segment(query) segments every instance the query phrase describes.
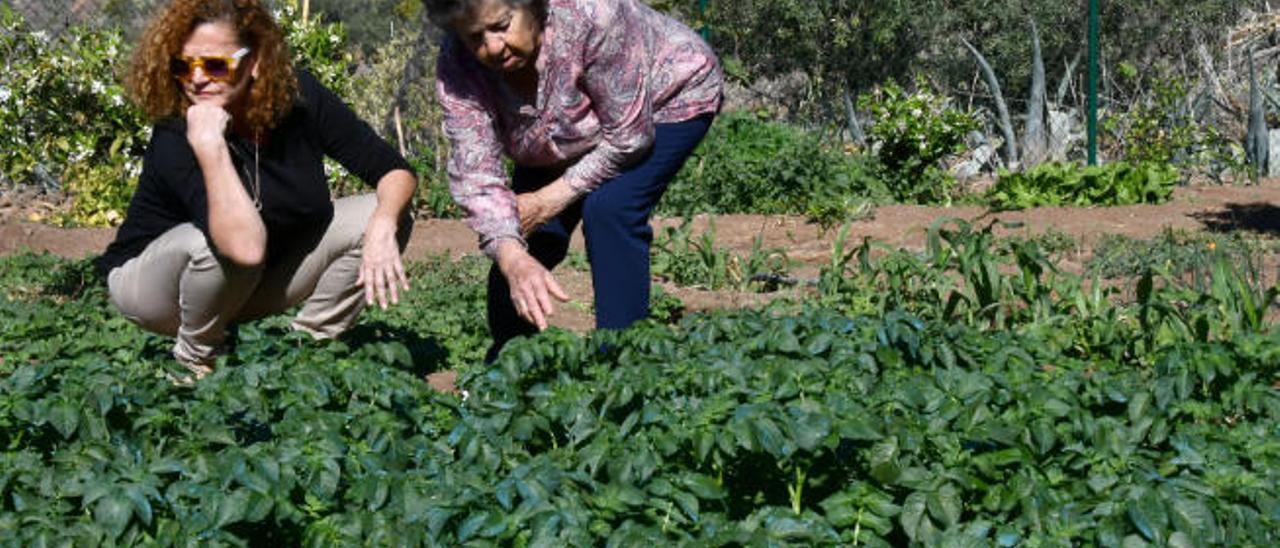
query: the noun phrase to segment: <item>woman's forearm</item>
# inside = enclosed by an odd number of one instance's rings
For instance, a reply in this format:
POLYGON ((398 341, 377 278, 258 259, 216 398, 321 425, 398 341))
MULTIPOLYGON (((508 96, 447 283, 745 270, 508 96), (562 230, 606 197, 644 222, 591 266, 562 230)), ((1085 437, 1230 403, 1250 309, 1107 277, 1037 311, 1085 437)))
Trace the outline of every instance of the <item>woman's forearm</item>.
POLYGON ((266 246, 266 230, 258 210, 236 171, 225 141, 215 143, 199 144, 193 147, 204 177, 208 210, 208 229, 214 245, 220 254, 236 264, 244 266, 258 266, 264 261, 266 246))
POLYGON ((380 179, 376 186, 377 205, 373 215, 373 219, 384 219, 398 223, 400 217, 409 206, 416 191, 417 183, 415 176, 409 171, 402 169, 397 169, 389 172, 380 179))

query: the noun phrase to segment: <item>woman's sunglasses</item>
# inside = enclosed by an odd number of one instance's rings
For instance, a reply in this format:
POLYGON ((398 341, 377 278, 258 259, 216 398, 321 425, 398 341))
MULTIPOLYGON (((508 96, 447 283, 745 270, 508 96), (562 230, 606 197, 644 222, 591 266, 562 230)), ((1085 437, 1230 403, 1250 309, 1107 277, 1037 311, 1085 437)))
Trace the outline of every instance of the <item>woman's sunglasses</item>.
POLYGON ((230 82, 235 80, 235 71, 240 59, 249 54, 250 49, 246 47, 235 52, 230 57, 218 56, 207 56, 189 57, 181 56, 173 58, 170 63, 170 70, 173 76, 185 82, 190 80, 196 68, 200 68, 210 80, 230 82))

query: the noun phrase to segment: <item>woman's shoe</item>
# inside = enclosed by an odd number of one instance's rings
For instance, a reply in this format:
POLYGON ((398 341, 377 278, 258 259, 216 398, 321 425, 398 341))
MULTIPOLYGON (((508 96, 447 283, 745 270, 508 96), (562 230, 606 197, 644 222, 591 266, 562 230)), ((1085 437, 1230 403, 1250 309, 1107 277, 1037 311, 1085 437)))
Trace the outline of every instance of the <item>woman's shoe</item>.
POLYGON ((187 370, 188 374, 180 374, 167 371, 165 374, 168 381, 175 386, 192 386, 196 382, 213 372, 213 368, 208 365, 198 363, 179 361, 180 364, 187 370))

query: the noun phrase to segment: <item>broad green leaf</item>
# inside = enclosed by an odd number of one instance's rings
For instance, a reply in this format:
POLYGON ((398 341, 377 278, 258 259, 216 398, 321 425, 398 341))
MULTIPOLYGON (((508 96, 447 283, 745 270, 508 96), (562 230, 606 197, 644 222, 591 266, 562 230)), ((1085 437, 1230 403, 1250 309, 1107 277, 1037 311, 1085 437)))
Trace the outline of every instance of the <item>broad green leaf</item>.
POLYGON ((114 493, 98 500, 94 509, 94 521, 106 529, 112 539, 117 538, 124 532, 132 516, 134 509, 128 498, 122 493, 114 493))
POLYGON ((825 415, 816 413, 810 413, 794 421, 787 423, 786 427, 789 431, 790 436, 795 442, 799 449, 805 451, 814 451, 825 441, 830 432, 831 423, 830 418, 825 415))
POLYGON ((1118 477, 1113 474, 1095 474, 1090 476, 1087 483, 1091 490, 1096 494, 1102 494, 1118 482, 1118 477))
POLYGON ((683 476, 680 480, 680 484, 682 485, 699 498, 706 500, 718 500, 724 498, 726 494, 722 486, 717 483, 715 479, 703 474, 691 473, 683 476))
POLYGON ((1128 417, 1131 422, 1136 422, 1141 418, 1145 416, 1149 407, 1151 400, 1151 396, 1149 392, 1143 391, 1134 395, 1129 402, 1128 409, 1128 417))
MULTIPOLYGON (((1218 539, 1218 524, 1213 512, 1204 502, 1198 499, 1186 496, 1174 496, 1169 502, 1170 512, 1175 529, 1196 538, 1212 541, 1218 539)), ((1173 542, 1172 536, 1169 542, 1173 542)))
POLYGON ((247 503, 243 513, 243 520, 249 522, 254 523, 263 522, 274 508, 274 500, 266 494, 254 492, 249 492, 247 498, 247 503))
POLYGON ((1164 538, 1168 523, 1168 518, 1163 504, 1155 492, 1149 489, 1143 489, 1139 497, 1128 502, 1128 515, 1131 522, 1146 539, 1153 542, 1160 538, 1164 538))
POLYGON ((1194 542, 1190 536, 1181 531, 1177 531, 1171 534, 1167 544, 1171 548, 1195 548, 1202 545, 1194 542))
POLYGON ((958 491, 952 483, 944 483, 937 491, 930 493, 926 500, 929 514, 947 528, 959 523, 963 510, 963 505, 958 491))
POLYGON ((70 439, 74 434, 79 424, 80 414, 80 410, 70 403, 64 400, 56 404, 49 409, 49 414, 48 419, 50 423, 59 433, 63 439, 70 439))
POLYGON ((682 492, 674 492, 672 498, 683 512, 694 522, 700 521, 700 504, 698 498, 688 493, 682 492))
POLYGON ((845 416, 837 418, 837 430, 839 435, 843 438, 858 441, 877 441, 883 439, 883 435, 877 429, 874 424, 874 420, 868 413, 859 413, 853 416, 845 416))
POLYGON ((1139 535, 1130 535, 1125 537, 1122 543, 1122 548, 1145 548, 1151 545, 1139 535))
POLYGON ((915 492, 908 496, 903 506, 903 510, 899 517, 899 521, 908 537, 914 541, 922 540, 919 536, 921 533, 922 523, 928 521, 927 513, 927 494, 922 492, 915 492))
POLYGON ((456 534, 458 542, 465 542, 469 540, 484 526, 491 516, 488 512, 476 512, 467 517, 457 528, 456 534))
POLYGON ((153 517, 153 513, 152 506, 146 495, 142 491, 142 489, 136 486, 130 486, 123 490, 124 495, 132 502, 134 511, 144 525, 151 525, 153 517))
POLYGON ((217 516, 212 527, 221 528, 227 525, 241 521, 244 516, 249 504, 251 491, 245 489, 235 489, 222 497, 217 506, 217 516))
POLYGON ((866 456, 871 469, 871 474, 881 485, 891 485, 895 483, 901 474, 901 467, 897 460, 898 452, 898 443, 896 437, 890 437, 874 445, 866 456))
POLYGON ((855 507, 855 498, 850 492, 839 492, 823 500, 820 504, 828 521, 835 527, 842 528, 854 525, 858 518, 859 508, 855 507))

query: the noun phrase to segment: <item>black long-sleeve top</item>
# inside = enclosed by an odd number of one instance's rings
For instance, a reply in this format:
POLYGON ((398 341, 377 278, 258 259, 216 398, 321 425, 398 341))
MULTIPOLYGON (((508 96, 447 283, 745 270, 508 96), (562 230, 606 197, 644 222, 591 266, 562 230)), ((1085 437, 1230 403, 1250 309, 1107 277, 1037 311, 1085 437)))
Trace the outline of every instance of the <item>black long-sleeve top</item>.
MULTIPOLYGON (((406 160, 335 95, 307 72, 298 72, 300 100, 257 151, 256 171, 253 142, 229 135, 232 160, 251 198, 253 173, 258 173, 262 218, 267 231, 267 263, 289 248, 293 236, 327 226, 334 213, 322 157, 331 157, 371 187, 393 169, 412 170, 406 160)), ((186 136, 185 119, 170 119, 156 124, 143 161, 143 169, 123 223, 96 266, 104 275, 140 254, 154 239, 181 223, 190 222, 203 232, 213 248, 213 239, 209 236, 207 196, 202 171, 186 136)))

